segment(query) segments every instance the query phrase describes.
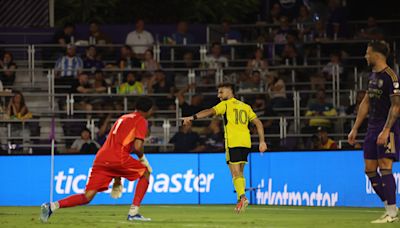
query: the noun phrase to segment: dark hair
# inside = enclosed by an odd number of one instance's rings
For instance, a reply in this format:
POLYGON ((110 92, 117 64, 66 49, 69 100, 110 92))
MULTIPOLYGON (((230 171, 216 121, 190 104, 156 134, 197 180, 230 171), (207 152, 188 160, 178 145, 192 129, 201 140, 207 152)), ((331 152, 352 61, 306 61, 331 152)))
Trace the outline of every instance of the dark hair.
POLYGON ((21 108, 25 106, 26 106, 25 100, 23 95, 22 92, 16 90, 14 91, 13 92, 12 102, 14 102, 14 100, 13 100, 15 96, 20 95, 21 97, 21 103, 20 101, 21 108))
POLYGON ((2 60, 3 60, 5 55, 9 55, 11 58, 10 64, 11 63, 15 62, 14 61, 14 57, 12 53, 8 51, 5 51, 2 56, 2 60))
POLYGON ((71 27, 75 29, 75 25, 73 23, 67 22, 69 23, 65 23, 63 28, 65 29, 66 28, 71 27))
POLYGON ((387 58, 388 57, 390 52, 390 48, 388 43, 382 40, 373 40, 368 43, 368 47, 371 47, 374 52, 377 52, 383 55, 387 58))
POLYGON ((96 46, 92 44, 92 45, 87 46, 86 50, 88 50, 93 47, 94 48, 96 49, 96 46))
POLYGON ((153 57, 154 55, 154 53, 152 49, 146 49, 145 53, 146 52, 150 52, 153 57))
POLYGON ((81 129, 81 133, 85 131, 87 131, 89 134, 90 136, 91 134, 90 128, 89 130, 87 127, 85 127, 81 129))
POLYGON ((123 45, 123 48, 125 48, 131 51, 132 51, 132 47, 129 45, 125 45, 127 44, 123 45))
POLYGON ((141 96, 143 97, 140 97, 136 100, 135 109, 139 111, 147 112, 152 108, 154 103, 152 99, 146 96, 141 96))
POLYGON ((216 46, 221 46, 221 43, 217 42, 213 42, 211 46, 211 48, 215 47, 216 46))
POLYGON ((158 69, 153 72, 155 73, 160 73, 164 75, 166 74, 164 70, 160 69, 158 69))
POLYGON ((217 88, 229 88, 231 89, 233 94, 235 94, 235 88, 234 84, 230 83, 223 83, 219 84, 217 88))

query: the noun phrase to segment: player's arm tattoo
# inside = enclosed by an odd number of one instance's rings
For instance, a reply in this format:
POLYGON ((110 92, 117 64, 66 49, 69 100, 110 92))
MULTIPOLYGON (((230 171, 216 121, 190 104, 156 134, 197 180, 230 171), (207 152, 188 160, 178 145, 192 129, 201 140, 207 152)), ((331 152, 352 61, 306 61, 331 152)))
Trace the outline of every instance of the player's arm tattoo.
POLYGON ((390 129, 394 124, 399 116, 400 106, 400 95, 392 95, 391 98, 391 105, 386 122, 385 127, 390 129))

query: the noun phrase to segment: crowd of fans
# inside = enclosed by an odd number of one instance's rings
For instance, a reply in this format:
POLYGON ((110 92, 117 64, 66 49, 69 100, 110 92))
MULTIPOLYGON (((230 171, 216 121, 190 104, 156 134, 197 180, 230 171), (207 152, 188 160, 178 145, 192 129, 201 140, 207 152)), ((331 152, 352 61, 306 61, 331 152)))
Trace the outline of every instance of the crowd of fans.
MULTIPOLYGON (((198 57, 199 52, 183 46, 196 43, 196 37, 190 33, 190 24, 186 21, 178 21, 176 31, 160 40, 147 30, 144 19, 135 20, 135 30, 126 35, 125 43, 120 49, 113 47, 99 48, 98 45, 111 44, 112 40, 102 31, 99 23, 93 21, 89 26, 89 44, 83 52, 76 44, 74 24, 68 24, 54 35, 53 43, 62 45, 51 54, 57 59, 54 64, 56 92, 78 94, 74 101, 74 109, 84 111, 74 117, 90 118, 95 117, 101 120, 94 133, 80 125, 75 131, 64 125, 65 135, 82 135, 79 139, 67 145, 69 154, 88 151, 95 152, 104 141, 115 115, 92 112, 98 110, 114 110, 116 114, 124 109, 120 99, 105 96, 91 97, 84 95, 93 94, 146 95, 163 94, 163 97, 155 98, 157 109, 174 111, 176 107, 176 100, 183 116, 191 115, 218 102, 215 96, 205 98, 203 92, 215 92, 215 77, 219 69, 229 69, 229 65, 244 68, 225 75, 223 79, 236 83, 238 92, 246 95, 246 102, 250 103, 260 117, 274 117, 288 114, 287 109, 293 108, 292 95, 286 90, 310 89, 317 93, 304 95, 301 101, 306 110, 302 112, 303 116, 310 117, 302 126, 301 133, 315 135, 302 141, 305 148, 322 149, 337 149, 337 144, 328 135, 335 131, 335 117, 339 114, 325 91, 331 89, 334 72, 333 68, 337 67, 342 88, 350 89, 348 73, 345 68, 348 63, 347 57, 353 55, 351 48, 344 49, 335 44, 326 47, 323 51, 329 55, 329 59, 316 59, 315 42, 345 39, 385 39, 385 33, 373 17, 369 17, 367 27, 352 32, 348 25, 345 8, 333 0, 329 4, 329 12, 325 18, 310 11, 309 6, 299 5, 296 11, 286 12, 279 3, 273 4, 266 20, 256 24, 261 25, 266 22, 275 26, 255 28, 256 33, 255 42, 272 42, 275 46, 272 54, 270 43, 246 51, 247 60, 243 63, 231 61, 227 45, 243 41, 245 35, 238 30, 233 29, 229 21, 222 21, 220 36, 214 39, 203 61, 195 61, 198 57), (178 61, 164 65, 155 59, 152 47, 157 42, 172 45, 184 45, 177 49, 178 61), (179 73, 167 69, 171 68, 202 69, 195 74, 195 82, 191 84, 179 83, 179 73), (284 68, 273 70, 273 66, 298 66, 322 63, 321 67, 313 69, 296 69, 296 84, 291 81, 292 71, 284 68), (190 102, 186 99, 189 92, 195 90, 194 94, 190 93, 190 102), (114 61, 103 61, 112 57, 114 61), (96 134, 93 141, 90 134, 96 134)), ((169 142, 176 146, 174 151, 223 151, 223 130, 220 121, 214 119, 208 125, 202 123, 192 126, 182 126, 169 142)), ((13 96, 9 99, 3 99, 0 108, 0 119, 27 119, 32 118, 21 92, 13 91, 13 96)), ((0 62, 0 92, 7 88, 13 88, 17 67, 11 52, 3 52, 0 62)), ((268 120, 263 121, 266 133, 279 134, 279 121, 268 120)), ((360 91, 357 96, 357 103, 346 108, 347 115, 355 115, 361 98, 365 92, 360 91)), ((61 111, 66 109, 66 99, 59 99, 58 104, 61 111)), ((278 140, 271 139, 272 148, 278 148, 282 143, 278 140)), ((0 128, 0 136, 5 134, 5 128, 3 123, 0 128)), ((351 121, 344 124, 345 131, 350 129, 351 121)), ((19 135, 29 135, 29 132, 14 132, 19 135)), ((7 145, 3 137, 1 144, 7 145)))

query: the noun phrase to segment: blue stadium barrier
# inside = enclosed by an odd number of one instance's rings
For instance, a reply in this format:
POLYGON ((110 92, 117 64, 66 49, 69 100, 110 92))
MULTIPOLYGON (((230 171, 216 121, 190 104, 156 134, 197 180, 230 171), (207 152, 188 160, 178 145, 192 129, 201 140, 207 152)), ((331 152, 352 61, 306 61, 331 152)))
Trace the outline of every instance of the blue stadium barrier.
MULTIPOLYGON (((245 169, 245 174, 249 188, 247 194, 253 204, 319 206, 352 206, 369 207, 382 206, 364 174, 362 151, 326 151, 314 152, 283 152, 259 154, 253 153, 249 155, 250 164, 245 169)), ((151 154, 147 156, 154 170, 150 182, 150 186, 143 203, 148 204, 231 204, 236 202, 229 170, 225 162, 225 155, 221 153, 180 154, 172 153, 170 154, 151 154)), ((0 206, 15 206, 19 205, 30 206, 38 205, 49 200, 50 190, 50 156, 4 156, 0 157, 0 171, 2 175, 3 186, 0 190, 0 206)), ((88 178, 94 155, 55 155, 54 186, 53 192, 55 201, 75 193, 82 193, 88 178)), ((97 195, 91 204, 130 204, 133 198, 135 182, 124 181, 124 193, 121 199, 116 200, 109 197, 109 191, 97 195)), ((400 184, 400 167, 396 163, 394 170, 396 182, 400 184)), ((400 188, 397 188, 397 202, 400 206, 400 188)))

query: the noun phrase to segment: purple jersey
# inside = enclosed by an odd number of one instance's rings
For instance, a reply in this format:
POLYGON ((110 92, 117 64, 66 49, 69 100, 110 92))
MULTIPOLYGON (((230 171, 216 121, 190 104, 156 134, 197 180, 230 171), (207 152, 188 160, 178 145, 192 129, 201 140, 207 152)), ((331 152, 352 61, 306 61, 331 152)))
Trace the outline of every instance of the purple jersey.
POLYGON ((369 100, 369 117, 367 134, 364 140, 364 144, 363 146, 365 159, 376 160, 384 158, 390 158, 397 162, 400 157, 400 126, 399 121, 396 121, 391 130, 387 146, 376 145, 376 141, 378 136, 385 124, 391 104, 390 96, 400 95, 399 77, 395 74, 391 68, 387 67, 383 71, 370 73, 368 92, 369 100))
POLYGON ((391 104, 390 96, 395 95, 400 95, 399 77, 397 76, 391 68, 387 67, 383 71, 379 72, 374 72, 370 73, 368 90, 369 102, 369 119, 368 126, 372 126, 385 124, 391 104))

